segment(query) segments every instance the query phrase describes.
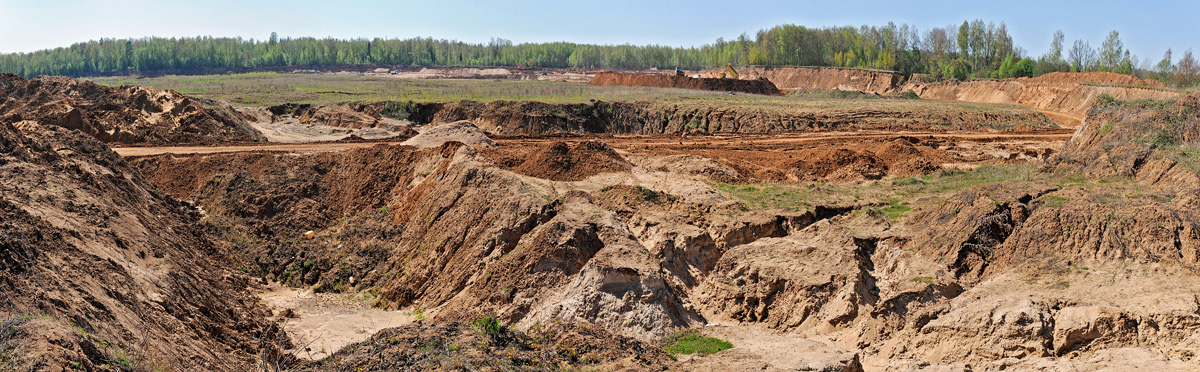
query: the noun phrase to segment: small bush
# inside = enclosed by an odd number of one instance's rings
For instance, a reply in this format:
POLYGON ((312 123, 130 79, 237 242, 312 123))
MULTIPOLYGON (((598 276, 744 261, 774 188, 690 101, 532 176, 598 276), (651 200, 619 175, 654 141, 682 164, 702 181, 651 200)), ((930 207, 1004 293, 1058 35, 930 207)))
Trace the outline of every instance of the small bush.
POLYGON ((913 91, 911 90, 904 90, 906 91, 888 93, 886 96, 889 97, 901 99, 909 99, 918 100, 922 99, 913 91))
POLYGON ((470 322, 470 325, 472 329, 481 334, 493 337, 500 336, 503 332, 505 328, 504 326, 500 324, 499 320, 494 317, 486 317, 470 322))
POLYGON ((412 113, 417 111, 417 105, 412 101, 402 102, 388 101, 383 103, 380 114, 386 117, 398 120, 408 120, 412 113))

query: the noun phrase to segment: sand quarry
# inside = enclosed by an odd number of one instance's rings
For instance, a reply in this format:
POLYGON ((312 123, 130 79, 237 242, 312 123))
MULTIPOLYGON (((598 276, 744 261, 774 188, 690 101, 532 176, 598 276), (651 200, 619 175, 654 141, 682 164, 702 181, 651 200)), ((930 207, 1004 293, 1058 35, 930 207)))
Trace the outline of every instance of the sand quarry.
MULTIPOLYGON (((893 117, 867 109, 844 114, 739 112, 718 108, 684 114, 644 103, 449 102, 413 105, 404 121, 387 117, 381 104, 295 105, 261 108, 236 107, 149 88, 108 88, 70 79, 2 77, 0 114, 0 293, 11 300, 0 333, 0 360, 20 368, 188 370, 491 370, 1040 371, 1195 370, 1200 344, 1200 219, 1200 182, 1191 150, 1200 133, 1200 100, 1115 74, 1049 74, 1038 78, 902 85, 885 72, 838 69, 743 69, 748 81, 597 74, 592 84, 636 84, 773 94, 799 89, 843 89, 874 95, 911 91, 925 100, 1021 105, 1029 109, 1019 116, 893 117), (726 340, 732 347, 712 354, 671 354, 663 348, 688 335, 726 340), (1144 134, 1169 129, 1183 140, 1172 148, 1140 140, 1144 134), (1154 107, 1119 103, 1133 98, 1166 100, 1154 107), (144 103, 113 108, 106 99, 144 103)), ((433 71, 407 71, 411 78, 437 78, 433 71)))

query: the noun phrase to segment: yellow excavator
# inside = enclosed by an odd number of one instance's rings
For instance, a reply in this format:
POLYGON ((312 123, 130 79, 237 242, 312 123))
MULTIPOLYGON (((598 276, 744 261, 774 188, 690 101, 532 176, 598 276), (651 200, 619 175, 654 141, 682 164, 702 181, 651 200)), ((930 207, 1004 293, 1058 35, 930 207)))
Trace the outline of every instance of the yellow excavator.
POLYGON ((726 67, 725 65, 726 72, 722 72, 719 74, 719 78, 724 79, 727 75, 733 79, 738 79, 740 75, 733 69, 732 65, 727 63, 726 67))

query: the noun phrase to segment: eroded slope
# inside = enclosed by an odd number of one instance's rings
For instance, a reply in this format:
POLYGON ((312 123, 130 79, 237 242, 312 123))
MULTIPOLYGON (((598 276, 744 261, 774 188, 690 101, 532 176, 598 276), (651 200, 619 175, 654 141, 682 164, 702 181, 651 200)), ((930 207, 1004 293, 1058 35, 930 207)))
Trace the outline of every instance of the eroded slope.
POLYGON ((0 370, 157 370, 232 371, 250 368, 267 341, 276 339, 273 327, 265 321, 265 311, 249 293, 250 278, 229 271, 222 256, 199 227, 192 208, 162 194, 107 146, 89 137, 64 128, 27 121, 0 125, 0 299, 0 370))

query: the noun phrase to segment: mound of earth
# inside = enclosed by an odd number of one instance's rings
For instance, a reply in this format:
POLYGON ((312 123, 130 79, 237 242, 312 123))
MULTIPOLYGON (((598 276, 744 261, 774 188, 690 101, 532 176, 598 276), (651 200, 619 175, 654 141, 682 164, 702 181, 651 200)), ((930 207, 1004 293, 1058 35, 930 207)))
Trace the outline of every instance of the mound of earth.
POLYGON ((598 174, 613 172, 623 172, 631 170, 631 164, 603 141, 595 140, 571 144, 563 142, 555 142, 519 159, 500 159, 499 164, 514 164, 510 169, 515 172, 534 177, 558 181, 579 181, 598 174))
MULTIPOLYGON (((875 70, 829 67, 760 66, 745 66, 736 68, 743 79, 753 79, 764 78, 768 80, 781 90, 788 91, 810 89, 831 89, 859 91, 880 94, 886 94, 895 90, 903 75, 894 71, 875 70)), ((707 70, 701 73, 704 78, 716 78, 720 73, 725 72, 724 68, 707 70)))
POLYGON ((578 370, 666 370, 671 361, 666 353, 657 345, 615 335, 593 325, 583 325, 554 322, 524 332, 516 331, 497 323, 491 318, 482 318, 471 322, 430 323, 422 322, 409 326, 384 330, 365 341, 345 347, 327 359, 295 368, 304 371, 388 371, 411 370, 493 370, 516 371, 578 370))
POLYGON ((172 91, 132 86, 112 87, 102 86, 91 82, 56 76, 44 76, 28 79, 9 74, 0 74, 0 97, 4 97, 0 105, 0 122, 11 123, 27 120, 78 130, 107 143, 126 144, 207 144, 231 142, 254 142, 267 140, 229 106, 188 97, 172 91))
POLYGON ((272 122, 294 117, 299 124, 310 125, 321 125, 341 128, 356 129, 387 127, 400 125, 402 120, 408 120, 426 122, 431 112, 421 112, 435 106, 411 102, 384 101, 380 102, 365 102, 323 105, 301 104, 286 104, 267 107, 261 111, 253 110, 242 111, 248 120, 272 122))
POLYGON ((253 285, 249 278, 233 271, 208 239, 194 209, 162 194, 106 145, 80 133, 56 126, 25 121, 14 124, 0 123, 0 299, 0 368, 9 370, 135 370, 236 371, 250 369, 261 351, 269 351, 275 327, 265 321, 266 311, 246 290, 253 285))
POLYGON ((735 182, 741 178, 741 174, 736 169, 709 158, 688 154, 674 155, 648 158, 645 165, 649 168, 661 171, 693 175, 710 179, 714 181, 729 183, 735 182))
POLYGON ((1141 177, 1146 174, 1159 178, 1168 177, 1161 172, 1173 173, 1195 165, 1194 155, 1189 155, 1188 149, 1200 142, 1200 94, 1194 93, 1168 102, 1148 101, 1123 101, 1108 97, 1095 104, 1082 124, 1060 153, 1047 164, 1048 169, 1056 171, 1067 171, 1086 174, 1091 177, 1105 177, 1117 175, 1129 177, 1141 177))
POLYGON ((433 125, 425 127, 420 133, 407 140, 402 144, 422 148, 434 148, 442 146, 449 142, 457 142, 478 148, 488 148, 496 146, 495 142, 490 139, 485 132, 472 122, 466 120, 433 125))
POLYGON ((1145 99, 1163 99, 1179 97, 1180 93, 1166 89, 1161 82, 1132 76, 1105 72, 1072 73, 1056 72, 1032 78, 1014 78, 999 80, 948 81, 932 84, 909 84, 903 89, 911 89, 923 99, 952 100, 972 102, 1016 104, 1051 113, 1065 127, 1076 127, 1098 96, 1105 95, 1124 100, 1145 99))
POLYGON ((949 160, 950 156, 944 152, 927 147, 915 145, 920 140, 913 138, 902 138, 879 144, 873 150, 861 151, 844 147, 830 150, 820 149, 801 151, 789 171, 793 177, 803 180, 822 180, 838 182, 879 179, 888 175, 900 177, 928 174, 941 169, 940 164, 949 160))
POLYGON ((764 78, 750 80, 740 79, 695 78, 684 76, 612 72, 600 72, 587 84, 598 86, 630 86, 653 87, 736 92, 765 95, 781 95, 782 93, 772 82, 764 78))

